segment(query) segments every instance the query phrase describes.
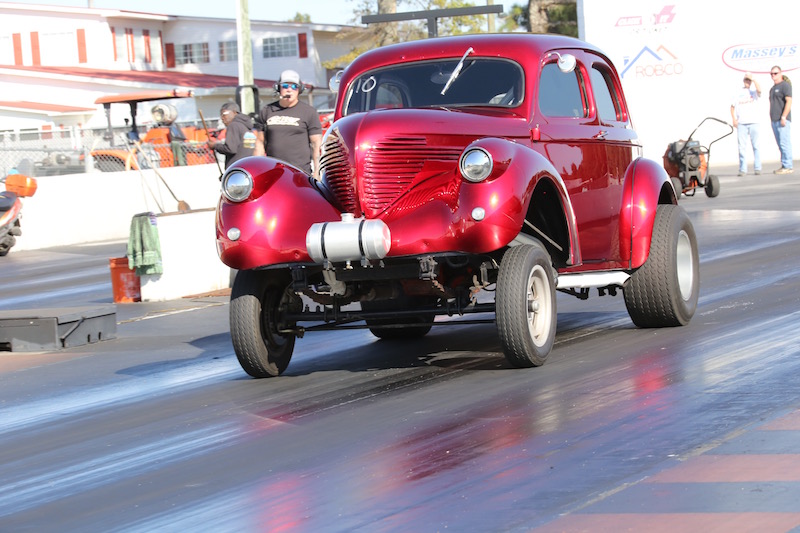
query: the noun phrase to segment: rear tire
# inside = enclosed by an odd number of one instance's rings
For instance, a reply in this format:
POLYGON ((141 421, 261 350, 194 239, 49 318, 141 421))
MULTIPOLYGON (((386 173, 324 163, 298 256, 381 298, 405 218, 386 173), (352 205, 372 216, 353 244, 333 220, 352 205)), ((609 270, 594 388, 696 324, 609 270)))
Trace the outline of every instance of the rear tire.
POLYGON ((688 324, 696 310, 699 294, 699 259, 696 235, 690 219, 682 207, 675 205, 658 205, 653 230, 649 255, 644 265, 634 272, 623 290, 626 307, 633 322, 640 327, 666 327, 679 326, 688 324))
POLYGON ((95 159, 95 166, 99 171, 104 172, 120 172, 126 170, 125 165, 123 162, 117 159, 95 159))
POLYGON ((284 372, 290 362, 296 339, 296 335, 279 333, 279 329, 294 326, 294 324, 284 324, 282 316, 289 308, 293 302, 294 295, 285 291, 292 281, 283 273, 276 271, 262 271, 242 270, 237 273, 232 289, 230 307, 230 329, 234 350, 241 366, 250 376, 258 378, 278 376, 284 372))
POLYGON ((556 331, 556 300, 555 277, 550 256, 541 244, 516 246, 507 250, 501 262, 498 274, 496 293, 496 317, 498 333, 503 351, 508 361, 515 367, 530 367, 542 365, 552 350, 556 331))
POLYGON ((711 198, 719 196, 720 190, 720 183, 718 177, 715 175, 709 175, 706 181, 705 186, 705 192, 707 196, 711 198))

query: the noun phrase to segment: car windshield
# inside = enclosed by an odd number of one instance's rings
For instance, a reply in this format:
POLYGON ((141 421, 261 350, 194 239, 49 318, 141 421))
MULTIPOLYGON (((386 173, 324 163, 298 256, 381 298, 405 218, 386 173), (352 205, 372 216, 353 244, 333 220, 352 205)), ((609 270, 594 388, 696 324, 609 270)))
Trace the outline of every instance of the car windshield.
POLYGON ((401 64, 368 72, 353 80, 349 87, 343 115, 385 108, 457 107, 469 106, 516 107, 521 103, 524 89, 523 72, 520 66, 512 61, 501 59, 475 58, 471 56, 464 59, 461 70, 442 94, 461 58, 401 64))

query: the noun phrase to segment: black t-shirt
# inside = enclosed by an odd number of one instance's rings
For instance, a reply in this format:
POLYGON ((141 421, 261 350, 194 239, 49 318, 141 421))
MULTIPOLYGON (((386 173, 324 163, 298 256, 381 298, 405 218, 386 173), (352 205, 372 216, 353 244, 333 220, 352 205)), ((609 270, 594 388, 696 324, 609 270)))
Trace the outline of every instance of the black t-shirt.
MULTIPOLYGON (((769 97, 770 101, 770 117, 771 121, 776 122, 780 121, 785 105, 786 96, 792 98, 792 89, 791 84, 785 81, 781 81, 770 89, 769 97)), ((791 121, 791 110, 787 116, 787 120, 791 121)))
POLYGON ((309 136, 323 133, 317 111, 311 106, 303 102, 298 102, 295 106, 284 108, 277 101, 263 107, 256 120, 256 129, 264 132, 265 146, 266 155, 285 161, 311 174, 311 167, 312 155, 309 136))

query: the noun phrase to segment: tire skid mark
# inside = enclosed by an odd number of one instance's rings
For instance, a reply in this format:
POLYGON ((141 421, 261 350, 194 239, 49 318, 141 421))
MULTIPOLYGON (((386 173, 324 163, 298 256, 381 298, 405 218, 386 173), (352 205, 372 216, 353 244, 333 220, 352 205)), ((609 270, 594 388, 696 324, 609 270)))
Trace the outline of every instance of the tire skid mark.
POLYGON ((231 446, 233 442, 245 434, 238 423, 230 422, 151 441, 141 445, 129 447, 118 452, 96 456, 58 468, 45 461, 39 468, 26 469, 24 477, 16 479, 4 478, 0 487, 0 509, 3 515, 15 513, 63 498, 65 494, 83 492, 112 483, 118 483, 122 478, 137 476, 147 472, 163 469, 167 464, 183 461, 223 448, 231 446))

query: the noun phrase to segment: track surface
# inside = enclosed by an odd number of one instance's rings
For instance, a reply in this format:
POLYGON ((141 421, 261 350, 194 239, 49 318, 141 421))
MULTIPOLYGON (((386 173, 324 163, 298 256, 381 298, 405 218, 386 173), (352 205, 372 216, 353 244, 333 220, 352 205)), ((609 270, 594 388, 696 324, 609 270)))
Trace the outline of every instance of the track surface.
MULTIPOLYGON (((697 314, 687 327, 656 330, 636 329, 628 318, 621 295, 580 301, 560 293, 556 347, 544 367, 513 370, 502 357, 494 325, 436 327, 424 339, 408 342, 379 342, 366 330, 313 333, 298 341, 288 372, 278 379, 251 380, 239 367, 229 342, 227 297, 199 297, 166 302, 117 305, 117 339, 50 353, 0 353, 0 531, 215 531, 512 531, 709 530, 710 525, 742 532, 757 517, 753 530, 786 531, 800 524, 800 326, 800 176, 733 177, 728 168, 719 198, 682 198, 698 233, 701 259, 701 293, 697 314)), ((14 253, 0 260, 0 309, 112 305, 108 258, 124 255, 124 242, 14 253)))

